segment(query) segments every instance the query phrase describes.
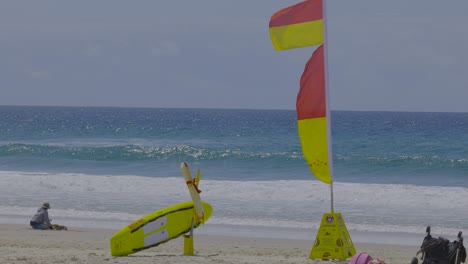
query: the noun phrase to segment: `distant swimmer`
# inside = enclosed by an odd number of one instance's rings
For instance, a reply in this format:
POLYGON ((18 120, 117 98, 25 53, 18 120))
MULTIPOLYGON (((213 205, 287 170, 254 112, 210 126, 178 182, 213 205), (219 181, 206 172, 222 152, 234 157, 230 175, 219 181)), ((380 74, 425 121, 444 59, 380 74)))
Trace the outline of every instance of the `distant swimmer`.
POLYGON ((48 209, 50 209, 50 204, 46 201, 37 211, 30 221, 30 224, 33 229, 39 229, 44 230, 49 229, 53 229, 52 225, 51 225, 48 213, 48 209))

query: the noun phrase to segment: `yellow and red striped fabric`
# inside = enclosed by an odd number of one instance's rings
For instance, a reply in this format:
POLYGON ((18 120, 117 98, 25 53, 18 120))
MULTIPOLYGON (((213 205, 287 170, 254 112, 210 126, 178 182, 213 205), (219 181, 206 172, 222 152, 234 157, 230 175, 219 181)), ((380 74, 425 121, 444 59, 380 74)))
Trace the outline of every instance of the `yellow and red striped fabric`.
POLYGON ((322 0, 309 0, 290 6, 280 10, 272 15, 270 20, 269 27, 270 37, 275 50, 284 50, 322 44, 324 43, 323 24, 323 13, 322 0))
POLYGON ((328 144, 326 98, 324 48, 322 44, 314 52, 306 65, 300 81, 300 89, 297 98, 296 106, 297 112, 299 138, 302 146, 303 154, 313 175, 323 182, 330 184, 333 182, 331 175, 329 163, 329 149, 328 144))

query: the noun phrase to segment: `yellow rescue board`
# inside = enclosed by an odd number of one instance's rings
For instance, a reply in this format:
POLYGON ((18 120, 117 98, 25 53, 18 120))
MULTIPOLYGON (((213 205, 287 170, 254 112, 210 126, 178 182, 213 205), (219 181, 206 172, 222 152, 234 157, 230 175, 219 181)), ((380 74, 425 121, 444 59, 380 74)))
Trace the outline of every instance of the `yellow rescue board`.
MULTIPOLYGON (((176 204, 149 214, 135 221, 114 234, 110 239, 111 256, 125 256, 161 244, 178 237, 190 231, 192 224, 192 220, 194 217, 194 203, 191 201, 176 204)), ((206 202, 202 201, 204 212, 204 217, 202 222, 198 221, 193 222, 195 228, 211 217, 212 209, 211 205, 206 202)))

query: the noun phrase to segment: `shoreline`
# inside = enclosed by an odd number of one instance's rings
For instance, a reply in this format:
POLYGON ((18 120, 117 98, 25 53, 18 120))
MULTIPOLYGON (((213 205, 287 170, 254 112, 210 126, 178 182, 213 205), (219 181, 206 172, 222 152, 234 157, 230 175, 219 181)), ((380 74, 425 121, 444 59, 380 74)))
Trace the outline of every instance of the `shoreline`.
MULTIPOLYGON (((278 227, 251 225, 215 224, 208 222, 199 227, 195 230, 196 234, 212 236, 240 237, 247 238, 255 238, 278 239, 314 241, 319 225, 315 228, 289 227, 278 227)), ((402 232, 380 231, 359 231, 347 229, 354 244, 355 243, 372 243, 402 246, 420 246, 425 235, 425 231, 419 234, 402 232)), ((109 222, 99 222, 95 225, 89 225, 91 220, 85 221, 63 221, 58 216, 55 220, 51 223, 74 227, 75 229, 96 230, 109 230, 114 233, 123 228, 132 221, 123 222, 119 225, 109 222)), ((8 219, 4 214, 0 219, 0 224, 24 226, 22 223, 28 228, 29 220, 22 218, 14 218, 8 219)), ((435 226, 433 235, 442 236, 450 240, 456 239, 456 237, 451 235, 437 233, 435 226)))
MULTIPOLYGON (((335 263, 347 263, 343 262, 321 261, 307 259, 314 240, 265 238, 207 234, 195 232, 194 239, 195 256, 183 256, 183 238, 181 237, 152 248, 124 257, 114 257, 110 255, 109 238, 117 231, 110 229, 100 229, 68 227, 69 231, 35 230, 26 225, 10 224, 0 224, 0 263, 9 263, 13 264, 26 263, 52 263, 56 262, 69 263, 147 263, 152 261, 182 263, 335 263)), ((420 246, 412 246, 353 242, 357 252, 367 251, 371 256, 384 260, 388 264, 393 263, 397 264, 410 263, 420 246)))
MULTIPOLYGON (((312 244, 315 239, 318 228, 304 228, 270 227, 259 226, 233 225, 213 224, 208 223, 196 229, 197 233, 204 235, 236 237, 251 238, 283 239, 292 240, 296 240, 311 241, 312 244)), ((400 232, 359 231, 349 231, 353 243, 370 244, 376 244, 402 246, 420 246, 426 233, 417 234, 400 232)), ((449 236, 444 236, 451 240, 453 238, 449 236)))

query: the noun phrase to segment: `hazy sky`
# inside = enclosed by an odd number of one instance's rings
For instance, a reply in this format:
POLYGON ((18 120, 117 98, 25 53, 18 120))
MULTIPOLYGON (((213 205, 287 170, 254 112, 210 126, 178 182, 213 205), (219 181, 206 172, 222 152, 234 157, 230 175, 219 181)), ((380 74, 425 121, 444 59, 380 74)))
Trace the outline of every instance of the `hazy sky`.
MULTIPOLYGON (((269 39, 268 24, 272 14, 281 8, 300 2, 288 0, 150 0, 146 1, 92 0, 69 1, 63 0, 0 1, 0 105, 52 105, 219 108, 294 109, 301 73, 315 47, 278 52, 274 50, 269 39)), ((468 111, 468 0, 441 0, 327 0, 330 94, 331 110, 440 111, 468 111)))

